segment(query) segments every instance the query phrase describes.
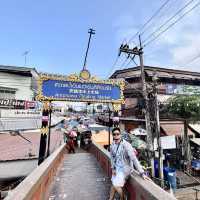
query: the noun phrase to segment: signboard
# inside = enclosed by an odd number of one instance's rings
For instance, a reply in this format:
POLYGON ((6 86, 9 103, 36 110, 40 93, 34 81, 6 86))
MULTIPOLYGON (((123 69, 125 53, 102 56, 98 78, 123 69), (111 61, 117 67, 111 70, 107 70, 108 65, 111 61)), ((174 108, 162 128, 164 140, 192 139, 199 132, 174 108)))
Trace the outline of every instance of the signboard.
POLYGON ((192 95, 194 94, 199 95, 200 93, 200 86, 191 85, 187 85, 173 84, 167 84, 165 85, 166 87, 166 94, 177 94, 188 95, 192 95))
POLYGON ((25 109, 25 101, 23 100, 9 99, 0 99, 0 107, 8 107, 16 109, 25 109))
POLYGON ((34 109, 35 107, 35 102, 33 101, 18 100, 16 99, 0 99, 0 107, 6 108, 10 107, 8 108, 17 109, 34 109))
POLYGON ((63 78, 57 77, 41 76, 39 83, 39 94, 37 98, 39 100, 56 100, 60 101, 64 100, 64 101, 95 102, 103 102, 122 103, 123 101, 123 95, 124 83, 121 79, 120 81, 115 80, 111 80, 103 81, 92 78, 88 80, 83 80, 79 77, 74 75, 73 76, 65 77, 66 78, 62 77, 63 78))
MULTIPOLYGON (((160 137, 160 140, 162 149, 176 149, 176 140, 175 135, 171 135, 173 136, 166 136, 160 137)), ((154 138, 154 150, 157 150, 158 146, 157 142, 157 138, 154 138)))
POLYGON ((160 138, 161 140, 161 145, 163 149, 176 149, 176 140, 175 135, 171 135, 173 136, 164 136, 160 138))
POLYGON ((22 110, 24 109, 16 110, 14 109, 10 110, 6 109, 2 109, 1 111, 0 109, 0 117, 3 118, 30 118, 41 117, 42 115, 40 111, 30 110, 22 110))

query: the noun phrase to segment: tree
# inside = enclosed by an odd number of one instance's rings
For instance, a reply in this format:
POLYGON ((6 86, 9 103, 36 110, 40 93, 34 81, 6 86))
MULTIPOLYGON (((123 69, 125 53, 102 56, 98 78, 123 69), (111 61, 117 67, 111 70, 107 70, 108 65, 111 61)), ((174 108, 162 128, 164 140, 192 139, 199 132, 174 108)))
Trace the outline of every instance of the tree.
MULTIPOLYGON (((186 161, 190 164, 191 160, 190 144, 189 140, 188 131, 188 124, 191 122, 195 122, 200 121, 200 95, 196 95, 198 94, 194 95, 179 95, 174 98, 171 98, 168 105, 168 112, 173 115, 181 118, 184 119, 184 141, 183 139, 184 154, 183 154, 186 161)), ((186 168, 189 170, 189 167, 186 168)))
POLYGON ((175 97, 170 99, 169 101, 168 108, 168 112, 172 114, 177 117, 179 117, 191 122, 200 121, 200 95, 179 95, 175 97))

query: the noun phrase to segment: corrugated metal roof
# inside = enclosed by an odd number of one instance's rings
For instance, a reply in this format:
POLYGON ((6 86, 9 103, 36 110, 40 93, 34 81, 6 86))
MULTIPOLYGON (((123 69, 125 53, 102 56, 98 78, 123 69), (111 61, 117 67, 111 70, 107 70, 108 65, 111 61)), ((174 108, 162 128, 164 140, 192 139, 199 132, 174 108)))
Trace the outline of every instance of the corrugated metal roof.
MULTIPOLYGON (((200 80, 200 72, 195 72, 182 70, 178 70, 174 69, 157 67, 148 66, 144 66, 144 69, 146 73, 150 76, 154 76, 155 71, 158 76, 158 77, 169 78, 173 78, 189 80, 200 80)), ((138 77, 140 74, 140 67, 138 66, 136 67, 129 68, 127 69, 117 70, 110 76, 113 77, 120 77, 127 78, 127 74, 129 78, 138 77)))
POLYGON ((15 73, 19 74, 32 75, 32 73, 33 71, 38 74, 38 73, 35 68, 24 67, 12 66, 0 65, 0 72, 6 72, 15 73))
MULTIPOLYGON (((13 136, 8 133, 1 133, 0 136, 0 161, 19 160, 24 160, 32 158, 37 158, 39 153, 40 137, 41 134, 40 131, 33 131, 27 132, 27 131, 21 134, 33 143, 30 143, 18 136, 13 136), (32 156, 28 156, 31 152, 32 156)), ((63 136, 62 132, 59 131, 54 129, 51 133, 51 139, 50 150, 51 152, 57 147, 60 145, 60 141, 63 141, 63 136)))

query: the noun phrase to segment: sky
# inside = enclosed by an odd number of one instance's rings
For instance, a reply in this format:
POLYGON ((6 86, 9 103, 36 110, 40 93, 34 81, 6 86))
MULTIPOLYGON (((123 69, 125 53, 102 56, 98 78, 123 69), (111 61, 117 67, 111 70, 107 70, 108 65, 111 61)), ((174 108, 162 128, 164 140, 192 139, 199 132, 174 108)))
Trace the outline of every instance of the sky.
MULTIPOLYGON (((135 66, 134 62, 124 61, 127 58, 122 54, 119 58, 114 66, 118 53, 118 49, 122 42, 130 42, 130 46, 134 46, 138 44, 138 36, 130 40, 160 7, 167 0, 95 0, 91 1, 75 0, 71 1, 63 0, 36 0, 32 1, 28 0, 7 0, 5 1, 0 1, 0 24, 1 28, 0 47, 0 64, 4 65, 25 66, 23 52, 28 51, 26 66, 34 67, 40 72, 56 73, 66 75, 80 72, 83 66, 84 58, 88 40, 88 29, 92 28, 96 30, 96 34, 92 37, 87 63, 87 69, 95 76, 105 79, 115 70, 135 66)), ((156 40, 144 47, 144 65, 196 71, 200 71, 200 58, 192 62, 193 58, 200 55, 200 5, 187 15, 156 40)), ((154 31, 154 37, 159 33, 158 28, 190 0, 169 0, 168 2, 153 20, 143 29, 144 33, 141 36, 143 45, 145 45, 145 41, 154 31)), ((199 0, 189 1, 193 2, 183 11, 186 11, 193 7, 199 0)), ((167 24, 168 26, 181 16, 183 12, 167 24)), ((163 26, 160 31, 164 30, 167 26, 163 26)), ((136 57, 136 64, 139 62, 136 57)))

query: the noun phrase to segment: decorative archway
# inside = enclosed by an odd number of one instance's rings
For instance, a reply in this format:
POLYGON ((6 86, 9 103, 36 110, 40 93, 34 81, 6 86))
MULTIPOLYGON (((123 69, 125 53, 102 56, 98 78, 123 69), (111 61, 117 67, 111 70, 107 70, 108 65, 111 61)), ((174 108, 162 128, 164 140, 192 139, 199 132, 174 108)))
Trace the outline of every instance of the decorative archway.
POLYGON ((42 120, 41 135, 40 144, 39 157, 38 164, 42 163, 45 158, 46 148, 46 144, 47 136, 49 132, 49 115, 51 111, 50 104, 51 101, 69 101, 74 102, 111 103, 115 111, 120 110, 120 106, 124 101, 124 97, 123 92, 125 85, 124 80, 112 80, 114 79, 102 80, 91 76, 88 70, 84 69, 78 74, 73 74, 69 76, 64 76, 48 74, 41 74, 38 83, 38 94, 36 99, 43 102, 42 120))

